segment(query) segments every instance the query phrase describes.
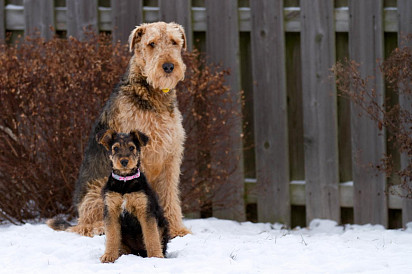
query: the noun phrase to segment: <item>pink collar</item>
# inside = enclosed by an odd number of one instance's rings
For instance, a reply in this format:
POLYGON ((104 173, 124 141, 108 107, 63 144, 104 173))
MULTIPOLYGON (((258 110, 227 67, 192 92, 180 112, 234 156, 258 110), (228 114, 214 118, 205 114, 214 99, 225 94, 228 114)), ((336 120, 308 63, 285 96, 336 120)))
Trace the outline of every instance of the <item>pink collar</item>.
POLYGON ((129 176, 124 177, 117 175, 112 172, 112 177, 117 180, 126 182, 127 181, 137 178, 141 177, 140 176, 140 170, 138 170, 138 172, 136 174, 129 176))

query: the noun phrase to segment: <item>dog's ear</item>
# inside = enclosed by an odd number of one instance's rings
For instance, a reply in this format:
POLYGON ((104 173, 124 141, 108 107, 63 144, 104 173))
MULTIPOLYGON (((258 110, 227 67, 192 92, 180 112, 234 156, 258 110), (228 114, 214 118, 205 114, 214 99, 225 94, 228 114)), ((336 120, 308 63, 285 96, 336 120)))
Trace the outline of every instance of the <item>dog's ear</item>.
POLYGON ((111 149, 111 145, 116 133, 114 130, 110 129, 107 130, 98 132, 96 135, 96 140, 99 144, 103 145, 109 152, 111 149))
POLYGON ((131 53, 134 49, 136 45, 136 44, 140 42, 146 28, 144 23, 141 25, 136 27, 131 33, 129 37, 129 49, 131 53))
POLYGON ((174 23, 172 23, 174 27, 176 27, 179 31, 180 32, 182 37, 183 43, 182 49, 185 50, 187 49, 187 41, 184 29, 181 25, 174 23))
POLYGON ((133 140, 136 144, 137 145, 141 147, 146 146, 149 140, 149 137, 143 133, 139 131, 133 131, 129 133, 133 136, 133 140))

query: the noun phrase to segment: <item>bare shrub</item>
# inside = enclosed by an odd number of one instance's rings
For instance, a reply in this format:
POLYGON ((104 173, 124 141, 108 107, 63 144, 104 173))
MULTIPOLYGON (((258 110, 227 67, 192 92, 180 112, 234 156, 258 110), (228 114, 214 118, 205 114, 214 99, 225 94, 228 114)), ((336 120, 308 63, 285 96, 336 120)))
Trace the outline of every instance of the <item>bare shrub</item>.
POLYGON ((0 110, 0 191, 2 195, 0 201, 0 218, 15 222, 40 217, 50 217, 58 213, 70 213, 72 192, 85 145, 91 126, 114 85, 125 69, 128 59, 127 48, 119 45, 112 46, 110 37, 103 35, 97 37, 91 36, 88 42, 81 42, 72 38, 65 40, 55 38, 47 42, 40 39, 28 39, 14 45, 0 45, 0 99, 2 103, 0 110))
POLYGON ((398 174, 401 179, 401 185, 406 190, 403 195, 412 199, 412 188, 410 184, 412 181, 412 76, 412 48, 405 46, 394 49, 390 56, 378 67, 385 78, 390 90, 397 93, 402 103, 394 104, 390 105, 387 101, 382 104, 375 91, 374 87, 370 84, 373 80, 371 76, 365 77, 361 77, 359 66, 355 61, 349 60, 337 63, 332 70, 336 78, 336 82, 339 95, 346 97, 354 104, 360 107, 365 115, 376 122, 377 127, 381 130, 385 128, 390 135, 390 140, 398 152, 405 157, 406 164, 397 169, 393 164, 393 155, 388 154, 382 158, 381 164, 375 167, 389 176, 393 173, 398 174))
POLYGON ((230 72, 217 65, 207 64, 205 56, 196 51, 186 54, 185 61, 188 68, 184 81, 179 85, 179 107, 184 117, 184 126, 187 136, 181 179, 181 192, 183 211, 187 213, 194 212, 201 212, 201 216, 210 216, 212 211, 233 206, 237 202, 230 199, 230 193, 224 193, 232 187, 227 185, 229 176, 233 173, 236 167, 231 164, 232 160, 226 142, 231 134, 230 129, 231 123, 239 121, 241 113, 236 110, 236 105, 241 103, 232 99, 229 92, 230 87, 224 85, 225 77, 230 72))

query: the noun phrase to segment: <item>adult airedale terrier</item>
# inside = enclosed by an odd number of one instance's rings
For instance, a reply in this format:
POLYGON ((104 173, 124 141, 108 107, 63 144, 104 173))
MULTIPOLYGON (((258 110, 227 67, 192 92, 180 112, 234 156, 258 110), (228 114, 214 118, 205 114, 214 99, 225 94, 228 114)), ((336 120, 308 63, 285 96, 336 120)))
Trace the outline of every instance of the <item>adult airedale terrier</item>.
POLYGON ((141 160, 140 156, 142 147, 146 145, 149 139, 145 134, 134 130, 130 134, 118 133, 110 129, 101 133, 96 136, 98 143, 104 146, 108 152, 112 167, 112 173, 108 177, 102 191, 102 195, 104 203, 104 219, 106 239, 106 248, 104 254, 100 260, 105 263, 109 262, 113 262, 122 254, 132 254, 139 255, 143 257, 156 257, 163 258, 166 254, 167 244, 169 240, 169 232, 168 223, 159 204, 157 196, 148 183, 144 174, 139 169, 141 160))
MULTIPOLYGON (((137 130, 146 133, 150 139, 147 145, 142 148, 142 162, 141 167, 154 191, 158 194, 160 202, 170 226, 170 233, 172 237, 185 235, 191 232, 183 225, 178 186, 185 134, 182 124, 182 116, 177 106, 176 92, 175 87, 179 81, 183 80, 186 68, 181 55, 182 51, 186 49, 186 39, 184 31, 180 25, 173 23, 157 22, 138 26, 132 32, 129 39, 130 49, 133 53, 127 71, 115 88, 94 126, 88 143, 75 187, 74 202, 79 214, 78 225, 69 228, 67 230, 89 236, 104 233, 103 224, 103 201, 100 194, 102 186, 99 179, 108 175, 111 169, 109 160, 102 146, 97 143, 95 136, 101 130, 111 129, 117 132, 129 132, 137 130)), ((48 225, 56 229, 61 228, 56 220, 49 220, 48 225)))

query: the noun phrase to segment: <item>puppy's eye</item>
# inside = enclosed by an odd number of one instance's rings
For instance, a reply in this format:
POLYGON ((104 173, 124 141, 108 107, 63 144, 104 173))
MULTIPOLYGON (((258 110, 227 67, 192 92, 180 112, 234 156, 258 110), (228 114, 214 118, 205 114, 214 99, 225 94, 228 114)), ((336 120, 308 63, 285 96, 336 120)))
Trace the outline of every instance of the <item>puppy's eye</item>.
POLYGON ((176 41, 172 40, 172 45, 177 45, 176 41))
POLYGON ((119 147, 114 147, 113 149, 115 153, 119 152, 119 147))
POLYGON ((153 42, 152 42, 148 45, 151 46, 153 49, 155 47, 155 43, 153 42))
POLYGON ((130 146, 129 149, 130 151, 134 151, 134 147, 132 146, 130 146))

